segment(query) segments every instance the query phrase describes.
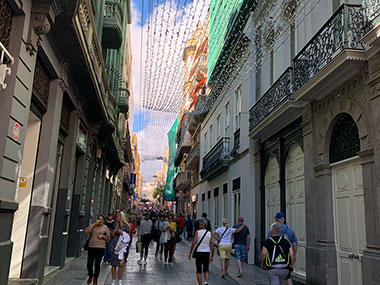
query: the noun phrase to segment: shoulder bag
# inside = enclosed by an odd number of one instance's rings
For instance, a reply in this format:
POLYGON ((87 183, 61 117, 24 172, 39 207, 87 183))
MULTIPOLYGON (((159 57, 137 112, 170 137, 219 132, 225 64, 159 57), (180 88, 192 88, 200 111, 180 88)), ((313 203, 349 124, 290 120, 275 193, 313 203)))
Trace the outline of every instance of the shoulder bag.
MULTIPOLYGON (((227 227, 221 236, 220 238, 220 242, 221 241, 224 235, 228 229, 227 227)), ((217 254, 219 257, 220 255, 219 246, 218 245, 217 254)))
POLYGON ((192 254, 192 258, 196 258, 197 251, 200 245, 203 241, 203 240, 207 234, 209 232, 206 230, 200 241, 198 243, 194 249, 193 253, 192 254))

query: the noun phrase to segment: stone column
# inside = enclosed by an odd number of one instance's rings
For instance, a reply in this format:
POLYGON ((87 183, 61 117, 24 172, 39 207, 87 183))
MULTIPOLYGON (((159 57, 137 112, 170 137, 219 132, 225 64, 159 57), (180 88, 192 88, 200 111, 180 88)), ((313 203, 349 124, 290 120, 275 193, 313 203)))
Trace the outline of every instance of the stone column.
POLYGON ((59 132, 62 104, 64 88, 60 79, 56 79, 50 82, 48 109, 42 120, 38 156, 37 158, 31 206, 29 216, 23 263, 21 275, 22 278, 36 278, 41 282, 43 278, 46 261, 48 234, 47 226, 51 208, 49 207, 54 185, 57 147, 59 132))
POLYGON ((0 284, 7 284, 12 253, 13 243, 11 238, 14 214, 18 207, 16 200, 16 194, 21 161, 22 161, 24 144, 28 120, 33 82, 33 77, 36 59, 36 55, 30 55, 27 51, 25 44, 27 37, 27 32, 30 21, 31 1, 23 4, 24 15, 12 18, 11 36, 8 49, 14 58, 14 63, 11 67, 11 75, 6 77, 7 88, 0 91, 0 200, 0 221, 1 225, 0 244, 0 255, 2 258, 0 269, 0 284), (16 124, 19 126, 19 135, 14 137, 14 128, 16 124))

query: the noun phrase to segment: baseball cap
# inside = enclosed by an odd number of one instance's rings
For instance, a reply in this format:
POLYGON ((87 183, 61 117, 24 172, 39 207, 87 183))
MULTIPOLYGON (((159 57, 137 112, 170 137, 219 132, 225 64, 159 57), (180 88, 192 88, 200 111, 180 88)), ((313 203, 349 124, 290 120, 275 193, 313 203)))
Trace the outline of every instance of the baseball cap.
POLYGON ((277 212, 275 216, 276 219, 286 218, 285 217, 284 213, 280 212, 277 212))

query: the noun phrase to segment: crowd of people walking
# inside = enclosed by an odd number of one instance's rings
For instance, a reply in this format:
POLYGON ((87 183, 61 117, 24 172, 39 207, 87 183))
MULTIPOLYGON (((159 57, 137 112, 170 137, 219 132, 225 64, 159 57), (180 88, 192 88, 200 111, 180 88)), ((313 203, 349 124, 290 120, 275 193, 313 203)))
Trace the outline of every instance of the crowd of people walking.
MULTIPOLYGON (((107 218, 101 215, 98 216, 96 222, 88 226, 84 231, 89 235, 83 249, 88 250, 87 263, 88 277, 87 284, 98 284, 101 262, 111 266, 112 280, 112 285, 116 285, 116 279, 120 285, 122 281, 124 265, 128 258, 133 239, 137 239, 135 245, 140 257, 137 262, 140 267, 148 263, 148 255, 151 243, 155 241, 155 257, 165 264, 171 266, 175 257, 176 244, 185 239, 189 240, 193 237, 188 257, 190 260, 195 258, 196 276, 198 284, 208 284, 209 280, 209 267, 214 259, 214 253, 220 256, 221 278, 229 276, 229 262, 232 249, 236 258, 237 272, 237 277, 243 277, 243 264, 247 259, 247 254, 250 250, 251 238, 249 229, 244 223, 244 217, 239 217, 237 223, 231 227, 228 220, 224 219, 221 227, 212 230, 211 222, 207 219, 207 213, 203 213, 201 219, 195 221, 188 215, 183 214, 177 215, 172 212, 159 210, 155 208, 134 208, 127 211, 122 211, 108 214, 107 218), (204 276, 204 283, 202 279, 202 272, 204 276)), ((266 240, 263 245, 261 255, 261 267, 267 270, 270 284, 292 284, 291 274, 294 265, 298 241, 293 229, 285 223, 285 214, 277 213, 266 240)))

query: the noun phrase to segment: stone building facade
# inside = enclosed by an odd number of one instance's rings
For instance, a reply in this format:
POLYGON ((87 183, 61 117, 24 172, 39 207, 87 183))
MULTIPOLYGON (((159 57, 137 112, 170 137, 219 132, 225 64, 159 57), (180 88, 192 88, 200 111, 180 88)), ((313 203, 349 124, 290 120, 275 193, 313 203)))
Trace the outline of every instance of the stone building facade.
POLYGON ((379 238, 378 160, 377 150, 379 129, 378 102, 379 59, 378 55, 377 16, 379 7, 372 1, 351 1, 345 4, 338 1, 320 1, 311 6, 305 1, 287 1, 270 5, 259 5, 252 16, 257 29, 255 40, 255 94, 250 114, 250 136, 252 140, 252 152, 255 162, 256 249, 258 262, 260 249, 276 212, 281 211, 286 214, 287 221, 295 230, 299 240, 296 266, 292 277, 300 283, 313 284, 380 284, 380 278, 376 271, 380 261, 379 238))
MULTIPOLYGON (((1 49, 13 56, 13 61, 7 57, 0 63, 10 69, 5 78, 6 86, 2 85, 0 93, 0 219, 2 226, 0 237, 0 251, 3 261, 0 271, 0 284, 7 284, 8 279, 30 279, 42 282, 45 274, 57 268, 62 268, 67 261, 80 255, 86 237, 82 231, 96 215, 106 213, 117 206, 115 197, 122 189, 122 168, 130 150, 124 122, 128 117, 128 89, 113 90, 111 82, 115 82, 108 71, 108 64, 113 63, 115 68, 122 69, 126 27, 130 22, 129 1, 122 1, 112 8, 112 1, 92 1, 88 0, 68 1, 34 1, 0 0, 0 33, 1 49), (112 61, 109 54, 114 54, 117 61, 112 61)), ((118 78, 122 85, 123 78, 118 78)))

